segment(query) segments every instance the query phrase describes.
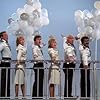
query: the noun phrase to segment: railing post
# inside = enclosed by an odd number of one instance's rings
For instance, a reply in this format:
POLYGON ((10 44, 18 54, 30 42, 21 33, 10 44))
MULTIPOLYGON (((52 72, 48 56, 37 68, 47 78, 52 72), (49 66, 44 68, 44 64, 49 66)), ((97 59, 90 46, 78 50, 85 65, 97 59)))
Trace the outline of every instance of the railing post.
POLYGON ((39 68, 37 68, 37 97, 39 97, 39 68))
POLYGON ((94 100, 97 100, 97 87, 96 84, 97 86, 97 82, 96 71, 96 63, 94 63, 93 68, 94 81, 94 100))

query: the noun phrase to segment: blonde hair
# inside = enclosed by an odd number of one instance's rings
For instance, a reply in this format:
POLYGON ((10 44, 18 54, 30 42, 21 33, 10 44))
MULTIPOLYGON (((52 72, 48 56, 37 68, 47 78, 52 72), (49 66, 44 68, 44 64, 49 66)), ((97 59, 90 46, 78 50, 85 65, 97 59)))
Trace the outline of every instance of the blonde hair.
POLYGON ((16 45, 17 47, 20 43, 20 39, 25 37, 21 36, 23 35, 19 36, 18 36, 16 40, 16 45))
POLYGON ((50 38, 48 42, 48 48, 51 48, 52 41, 53 42, 57 40, 54 38, 50 38))

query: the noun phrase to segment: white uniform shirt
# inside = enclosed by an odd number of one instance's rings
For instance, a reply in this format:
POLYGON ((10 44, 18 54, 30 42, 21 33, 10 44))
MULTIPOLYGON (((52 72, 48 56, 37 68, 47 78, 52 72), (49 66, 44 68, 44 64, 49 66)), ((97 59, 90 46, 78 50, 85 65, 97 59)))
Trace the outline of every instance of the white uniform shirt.
POLYGON ((63 45, 65 56, 65 60, 69 60, 67 61, 74 62, 76 59, 76 51, 74 46, 70 44, 66 43, 66 37, 63 37, 63 45), (69 59, 69 57, 73 57, 73 59, 69 59), (72 61, 70 61, 70 60, 71 60, 72 61))
POLYGON ((51 58, 51 60, 56 59, 54 60, 59 60, 59 53, 57 49, 50 48, 49 47, 48 52, 51 58))
POLYGON ((80 52, 81 58, 81 62, 82 60, 83 65, 87 65, 88 67, 88 65, 91 60, 91 53, 89 48, 87 47, 83 47, 81 44, 80 52))
POLYGON ((5 40, 1 40, 0 43, 0 48, 1 56, 4 58, 11 58, 11 50, 9 45, 5 40))
POLYGON ((41 49, 42 48, 36 45, 33 45, 32 49, 33 53, 33 59, 36 60, 43 60, 43 53, 41 49))
POLYGON ((59 68, 59 62, 57 62, 59 59, 59 54, 58 50, 53 48, 49 48, 48 51, 48 52, 50 56, 52 61, 56 60, 54 61, 56 62, 52 62, 53 67, 52 65, 52 67, 57 68, 59 68))
POLYGON ((16 51, 17 49, 17 60, 22 61, 26 60, 26 48, 22 45, 20 44, 18 45, 16 51))

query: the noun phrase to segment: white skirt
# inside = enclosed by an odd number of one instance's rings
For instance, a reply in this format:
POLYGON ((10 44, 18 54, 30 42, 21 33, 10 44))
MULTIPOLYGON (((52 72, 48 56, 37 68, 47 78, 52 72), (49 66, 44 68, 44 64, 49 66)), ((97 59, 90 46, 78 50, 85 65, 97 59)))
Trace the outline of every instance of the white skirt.
POLYGON ((25 84, 25 75, 24 66, 22 65, 18 65, 18 69, 16 71, 15 79, 14 83, 17 84, 22 85, 20 84, 25 84))
POLYGON ((60 84, 60 71, 59 66, 54 65, 52 66, 51 67, 49 73, 49 78, 50 76, 49 80, 50 78, 50 84, 60 84), (53 68, 54 68, 54 69, 53 70, 53 68))

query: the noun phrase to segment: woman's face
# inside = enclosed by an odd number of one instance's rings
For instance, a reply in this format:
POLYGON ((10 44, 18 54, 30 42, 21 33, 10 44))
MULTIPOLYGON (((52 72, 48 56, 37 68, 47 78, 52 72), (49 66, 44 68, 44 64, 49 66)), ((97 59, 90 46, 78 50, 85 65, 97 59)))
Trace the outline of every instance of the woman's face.
POLYGON ((56 41, 52 41, 51 43, 51 47, 54 48, 56 48, 57 44, 56 41))
POLYGON ((19 40, 21 45, 24 45, 25 42, 24 37, 21 37, 20 40, 19 40))

